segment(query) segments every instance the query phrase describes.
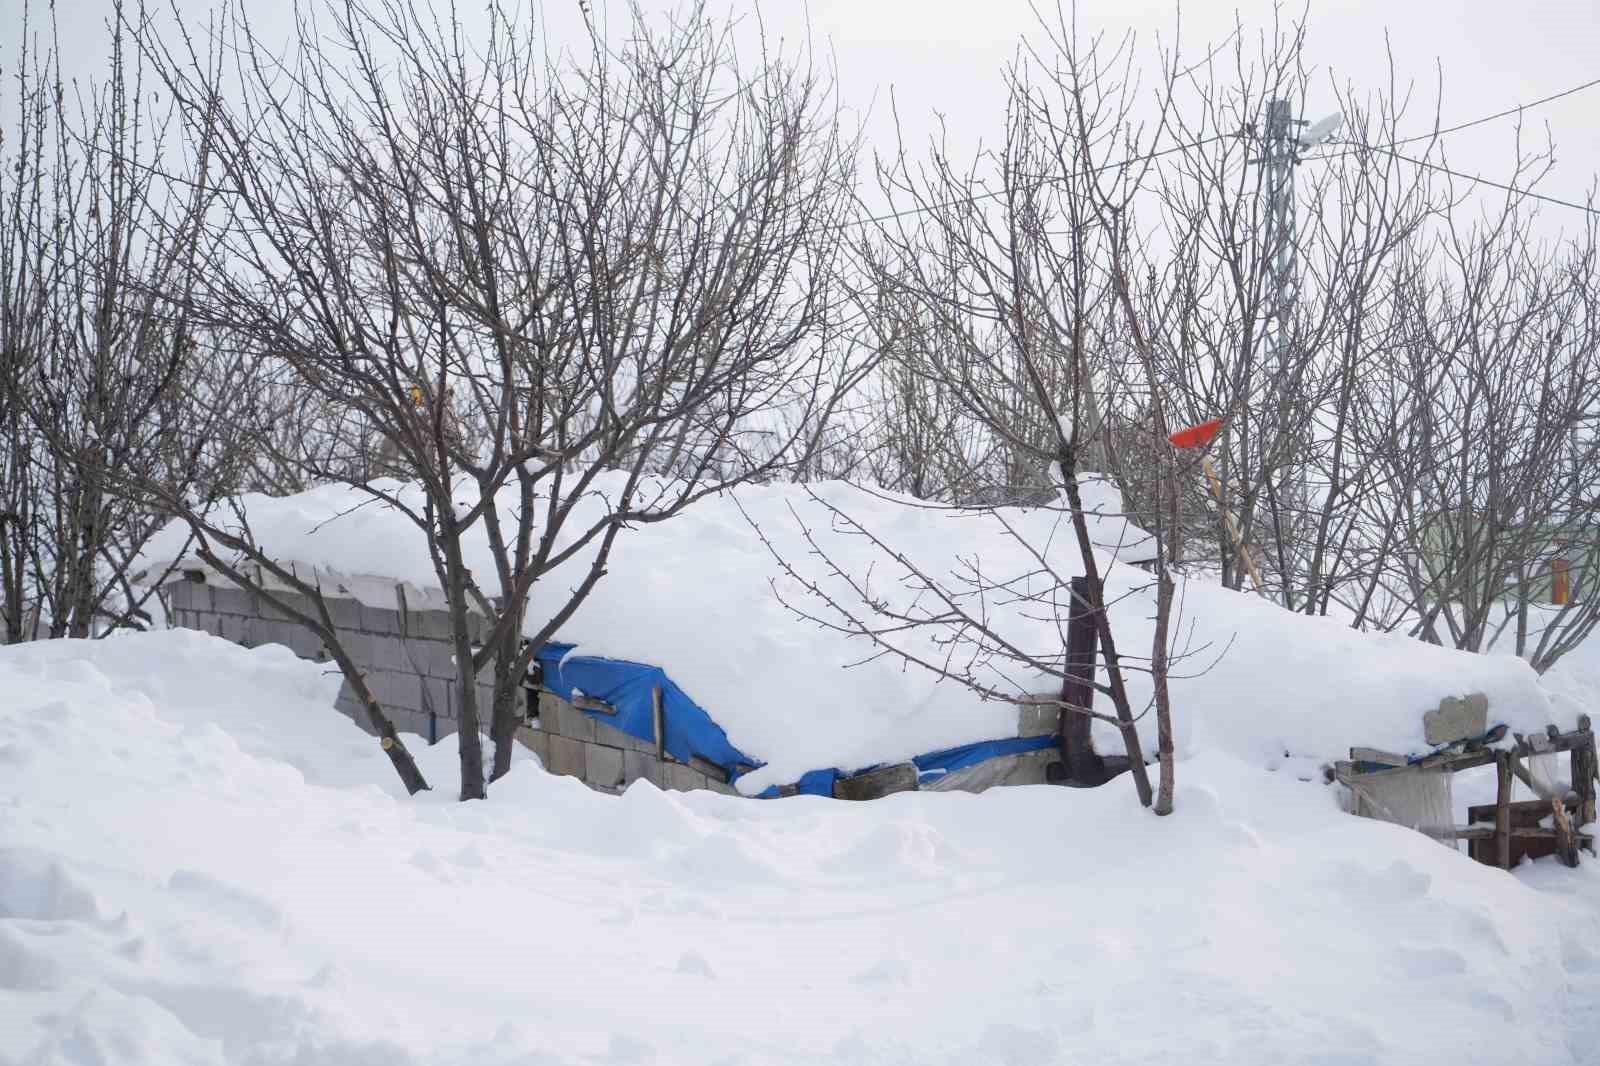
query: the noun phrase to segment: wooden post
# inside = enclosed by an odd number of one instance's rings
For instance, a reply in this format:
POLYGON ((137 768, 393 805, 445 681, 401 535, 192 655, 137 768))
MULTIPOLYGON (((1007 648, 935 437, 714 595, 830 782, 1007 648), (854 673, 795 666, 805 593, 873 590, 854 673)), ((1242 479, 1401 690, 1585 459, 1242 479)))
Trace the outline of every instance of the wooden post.
POLYGON ((1578 732, 1584 736, 1572 750, 1570 756, 1572 786, 1579 796, 1578 821, 1580 825, 1588 825, 1596 821, 1596 775, 1600 765, 1597 761, 1596 747, 1589 715, 1580 715, 1578 719, 1578 732))
POLYGON ((1497 864, 1508 871, 1511 867, 1510 844, 1511 815, 1510 808, 1513 780, 1510 754, 1506 752, 1496 752, 1496 762, 1498 781, 1495 817, 1495 829, 1497 848, 1497 864))
POLYGON ((1569 867, 1575 868, 1579 865, 1578 842, 1573 831, 1573 827, 1566 810, 1565 798, 1557 796, 1551 800, 1553 819, 1553 825, 1556 837, 1556 851, 1562 862, 1569 867))
MULTIPOLYGON (((1098 652, 1098 630, 1094 616, 1091 584, 1085 575, 1071 578, 1070 586, 1072 599, 1068 619, 1068 642, 1062 690, 1063 703, 1089 709, 1094 703, 1094 682, 1098 652)), ((1083 782, 1100 779, 1103 770, 1091 746, 1091 718, 1087 715, 1063 706, 1059 713, 1058 726, 1060 751, 1068 779, 1083 782)))
POLYGON ((661 687, 657 686, 652 689, 652 717, 653 731, 656 748, 656 757, 658 761, 665 759, 664 715, 662 692, 661 687))
POLYGON ((1244 564, 1258 594, 1266 596, 1267 592, 1246 545, 1224 500, 1221 482, 1209 458, 1205 457, 1202 461, 1202 466, 1218 506, 1222 520, 1244 564))

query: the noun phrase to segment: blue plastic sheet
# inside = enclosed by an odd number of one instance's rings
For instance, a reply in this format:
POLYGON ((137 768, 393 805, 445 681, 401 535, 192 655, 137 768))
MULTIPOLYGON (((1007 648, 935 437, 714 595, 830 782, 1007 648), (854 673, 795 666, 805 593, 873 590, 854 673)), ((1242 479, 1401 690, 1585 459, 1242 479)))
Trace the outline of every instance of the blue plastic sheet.
MULTIPOLYGON (((655 742, 652 691, 658 687, 662 690, 665 750, 684 764, 697 756, 722 768, 730 784, 742 773, 762 765, 761 761, 736 749, 710 715, 673 683, 662 668, 620 660, 571 654, 574 645, 551 642, 538 651, 545 688, 570 701, 576 691, 600 699, 616 710, 615 716, 585 709, 588 716, 637 738, 655 742)), ((918 771, 920 783, 987 760, 1052 747, 1058 738, 1047 735, 985 741, 925 754, 912 760, 918 771)), ((798 794, 832 796, 839 768, 821 768, 802 774, 797 784, 798 794)), ((775 785, 760 794, 765 798, 779 795, 775 785)))
POLYGON ((729 783, 738 776, 741 764, 750 769, 761 763, 732 746, 723 730, 658 667, 612 659, 569 654, 574 645, 551 642, 536 653, 543 670, 544 687, 569 701, 576 690, 601 700, 617 710, 615 716, 585 710, 590 717, 637 738, 655 742, 652 691, 658 687, 662 690, 664 735, 664 749, 680 762, 687 763, 696 755, 722 768, 729 783))
POLYGON ((1054 747, 1058 745, 1060 739, 1054 735, 1039 735, 980 742, 918 756, 912 760, 918 771, 919 783, 936 778, 953 771, 995 758, 1054 747))

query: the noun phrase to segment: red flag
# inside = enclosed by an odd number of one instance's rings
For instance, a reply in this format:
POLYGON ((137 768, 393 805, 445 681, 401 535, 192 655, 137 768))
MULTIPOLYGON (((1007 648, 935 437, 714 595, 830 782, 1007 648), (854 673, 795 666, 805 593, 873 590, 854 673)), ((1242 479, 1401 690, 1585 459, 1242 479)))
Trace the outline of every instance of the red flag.
POLYGON ((1171 434, 1169 439, 1174 447, 1182 449, 1201 447, 1209 444, 1223 424, 1225 419, 1217 418, 1179 430, 1171 434))

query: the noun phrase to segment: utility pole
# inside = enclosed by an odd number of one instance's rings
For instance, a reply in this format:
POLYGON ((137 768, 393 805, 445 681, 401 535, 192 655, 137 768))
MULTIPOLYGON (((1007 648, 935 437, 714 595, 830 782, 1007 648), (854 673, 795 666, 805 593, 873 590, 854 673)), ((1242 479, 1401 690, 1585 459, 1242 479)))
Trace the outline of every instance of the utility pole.
POLYGON ((1266 369, 1270 378, 1282 378, 1298 284, 1294 173, 1301 144, 1294 132, 1295 121, 1289 100, 1280 98, 1267 101, 1264 153, 1261 162, 1265 169, 1266 203, 1263 252, 1270 291, 1265 329, 1266 369))
MULTIPOLYGON (((1265 202, 1262 255, 1267 291, 1267 311, 1263 324, 1263 370, 1277 404, 1279 417, 1298 426, 1290 462, 1301 462, 1300 434, 1309 434, 1310 427, 1299 423, 1300 414, 1287 409, 1296 392, 1289 378, 1289 349, 1298 294, 1298 256, 1294 178, 1301 151, 1330 140, 1343 124, 1343 115, 1336 113, 1317 122, 1302 134, 1298 128, 1309 124, 1294 117, 1292 102, 1285 97, 1268 100, 1261 157, 1255 161, 1264 168, 1265 202)), ((1281 526, 1285 512, 1293 512, 1303 507, 1309 494, 1303 467, 1293 474, 1284 464, 1271 476, 1269 504, 1276 539, 1287 535, 1281 526)), ((1284 606, 1292 607, 1287 582, 1284 589, 1284 606)))

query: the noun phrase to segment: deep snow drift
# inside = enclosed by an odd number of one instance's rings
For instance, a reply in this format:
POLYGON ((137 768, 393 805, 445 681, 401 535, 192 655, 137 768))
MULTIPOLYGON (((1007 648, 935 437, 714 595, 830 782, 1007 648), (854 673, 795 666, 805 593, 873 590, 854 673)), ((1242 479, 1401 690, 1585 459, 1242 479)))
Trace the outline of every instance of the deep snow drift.
POLYGON ((337 682, 278 647, 247 651, 199 634, 176 632, 0 648, 0 1063, 357 1066, 680 1063, 1287 1064, 1582 1064, 1600 1061, 1600 863, 1571 871, 1545 860, 1510 874, 1476 865, 1416 833, 1339 813, 1332 788, 1207 749, 1179 764, 1178 813, 1161 820, 1138 808, 1125 779, 1093 792, 1042 786, 968 794, 905 793, 864 805, 809 798, 763 802, 634 786, 620 798, 601 795, 524 760, 478 804, 453 803, 455 751, 448 743, 418 753, 438 792, 407 800, 374 742, 328 708, 337 682))
MULTIPOLYGON (((783 575, 751 523, 804 575, 848 603, 852 594, 812 552, 804 530, 846 571, 896 607, 916 612, 900 567, 798 485, 750 486, 699 502, 677 517, 622 532, 600 584, 558 635, 584 653, 659 665, 724 728, 732 745, 768 764, 739 782, 750 793, 825 767, 852 769, 1015 733, 1015 710, 886 655, 872 659, 872 645, 800 619, 773 595, 826 615, 826 608, 783 575)), ((1358 634, 1336 620, 1290 614, 1257 598, 1196 580, 1183 583, 1173 630, 1179 644, 1173 689, 1179 754, 1220 749, 1260 766, 1290 757, 1313 765, 1344 756, 1353 744, 1404 752, 1424 751, 1421 716, 1444 696, 1486 691, 1493 718, 1523 732, 1540 731, 1554 716, 1571 729, 1572 708, 1556 716, 1534 672, 1516 657, 1469 655, 1403 638, 1358 634)), ((972 565, 1006 587, 1062 596, 1023 543, 1045 554, 1058 575, 1081 573, 1081 563, 1065 510, 1004 508, 995 513, 958 512, 833 481, 810 490, 942 581, 972 565)), ((328 486, 287 498, 247 497, 244 506, 258 541, 282 560, 429 586, 436 585, 423 538, 404 516, 346 488, 328 486)), ((1148 536, 1122 519, 1116 490, 1102 482, 1084 488, 1108 595, 1123 655, 1148 658, 1154 613, 1149 574, 1129 564, 1148 555, 1148 536)), ((1060 654, 1064 603, 995 605, 993 619, 1009 640, 1037 655, 1060 654)), ((581 555, 537 584, 527 620, 533 630, 560 607, 588 561, 581 555)), ((983 681, 1017 693, 1049 691, 1056 685, 1040 674, 996 668, 983 681)), ((579 508, 571 529, 602 516, 621 475, 606 475, 579 508)), ((924 660, 943 661, 948 630, 928 629, 899 638, 924 660)), ((183 531, 171 527, 146 550, 142 560, 152 567, 182 551, 183 531)), ((467 560, 478 575, 494 574, 480 525, 467 560)), ((1121 751, 1117 730, 1095 723, 1098 750, 1121 751)), ((1147 677, 1134 672, 1129 685, 1138 710, 1148 699, 1147 677)), ((1154 715, 1139 724, 1147 752, 1155 749, 1154 715)), ((377 605, 393 605, 392 588, 378 588, 377 605)))

